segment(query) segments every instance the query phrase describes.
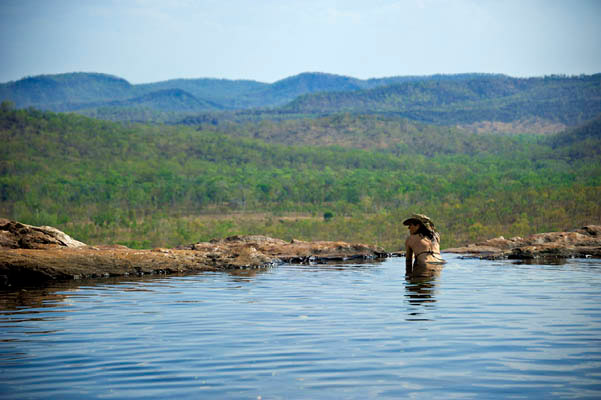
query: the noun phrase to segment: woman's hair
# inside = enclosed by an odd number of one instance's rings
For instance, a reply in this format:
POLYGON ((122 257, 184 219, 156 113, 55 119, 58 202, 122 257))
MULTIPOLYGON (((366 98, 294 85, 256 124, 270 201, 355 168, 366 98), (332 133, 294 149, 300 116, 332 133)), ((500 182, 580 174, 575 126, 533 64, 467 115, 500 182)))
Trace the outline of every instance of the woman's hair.
POLYGON ((424 237, 428 238, 429 240, 439 242, 440 240, 440 236, 438 232, 429 230, 420 221, 419 226, 419 228, 417 232, 417 234, 421 235, 424 237))

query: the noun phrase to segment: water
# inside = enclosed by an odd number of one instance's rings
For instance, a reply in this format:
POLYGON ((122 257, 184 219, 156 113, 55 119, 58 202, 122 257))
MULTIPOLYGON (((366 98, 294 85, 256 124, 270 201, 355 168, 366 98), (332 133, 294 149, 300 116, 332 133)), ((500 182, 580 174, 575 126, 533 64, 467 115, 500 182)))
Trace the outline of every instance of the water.
POLYGON ((448 263, 438 279, 411 282, 404 277, 404 259, 394 258, 381 263, 356 265, 284 266, 238 274, 214 273, 122 281, 101 280, 16 292, 0 292, 0 398, 85 399, 89 398, 272 399, 458 398, 463 399, 547 398, 601 398, 601 260, 571 260, 562 265, 522 265, 504 261, 463 260, 447 254, 448 263))

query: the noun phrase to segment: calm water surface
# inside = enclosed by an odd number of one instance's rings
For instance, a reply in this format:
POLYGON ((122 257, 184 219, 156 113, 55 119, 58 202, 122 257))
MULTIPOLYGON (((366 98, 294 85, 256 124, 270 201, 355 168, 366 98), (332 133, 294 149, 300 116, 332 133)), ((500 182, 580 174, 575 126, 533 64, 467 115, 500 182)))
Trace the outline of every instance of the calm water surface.
POLYGON ((120 281, 105 280, 14 292, 0 292, 0 398, 84 399, 89 398, 190 398, 264 399, 467 398, 601 398, 601 260, 571 260, 561 265, 520 265, 505 261, 464 260, 447 254, 448 265, 437 279, 415 282, 404 278, 404 258, 391 258, 382 263, 355 265, 284 266, 238 274, 218 273, 120 281))

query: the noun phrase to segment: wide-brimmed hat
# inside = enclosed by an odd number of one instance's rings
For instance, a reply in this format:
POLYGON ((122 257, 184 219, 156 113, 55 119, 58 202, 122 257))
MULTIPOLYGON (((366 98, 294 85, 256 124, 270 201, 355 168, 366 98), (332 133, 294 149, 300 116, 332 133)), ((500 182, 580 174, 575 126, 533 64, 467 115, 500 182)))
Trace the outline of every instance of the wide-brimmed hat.
POLYGON ((428 216, 421 214, 413 214, 412 216, 403 221, 403 225, 409 225, 409 224, 417 222, 421 224, 427 229, 432 232, 436 232, 434 225, 430 218, 428 216))

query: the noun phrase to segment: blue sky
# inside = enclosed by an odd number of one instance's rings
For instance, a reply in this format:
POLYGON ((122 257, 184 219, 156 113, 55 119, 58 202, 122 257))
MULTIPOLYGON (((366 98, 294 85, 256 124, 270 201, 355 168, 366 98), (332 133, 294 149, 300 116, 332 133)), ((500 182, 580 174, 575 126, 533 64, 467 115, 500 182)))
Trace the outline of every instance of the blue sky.
POLYGON ((539 76, 551 74, 589 74, 601 72, 601 1, 593 0, 369 0, 365 1, 305 0, 38 0, 0 0, 0 82, 16 80, 26 76, 80 71, 109 73, 124 78, 133 83, 152 82, 176 78, 211 78, 248 79, 271 82, 303 72, 318 71, 363 78, 408 75, 473 72, 502 73, 514 76, 539 76))

